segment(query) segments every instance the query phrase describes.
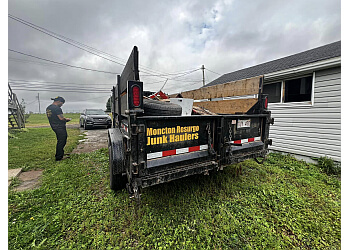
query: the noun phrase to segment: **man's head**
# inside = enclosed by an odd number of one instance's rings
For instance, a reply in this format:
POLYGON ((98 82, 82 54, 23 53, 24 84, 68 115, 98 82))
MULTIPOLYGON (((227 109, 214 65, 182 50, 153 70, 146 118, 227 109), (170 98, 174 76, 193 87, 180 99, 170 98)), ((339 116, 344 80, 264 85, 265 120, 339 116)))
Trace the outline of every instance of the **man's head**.
POLYGON ((62 97, 58 96, 54 98, 52 98, 50 99, 55 101, 52 103, 60 107, 65 103, 65 99, 62 97))

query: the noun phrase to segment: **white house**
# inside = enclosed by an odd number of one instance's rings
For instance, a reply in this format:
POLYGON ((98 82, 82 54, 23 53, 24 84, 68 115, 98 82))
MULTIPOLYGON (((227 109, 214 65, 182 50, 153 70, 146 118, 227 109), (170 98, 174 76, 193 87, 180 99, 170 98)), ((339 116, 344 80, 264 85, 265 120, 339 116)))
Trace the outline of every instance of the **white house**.
POLYGON ((270 137, 273 141, 272 150, 290 153, 297 156, 316 157, 327 156, 337 161, 341 161, 341 42, 339 41, 327 45, 282 58, 226 74, 206 85, 209 86, 264 75, 264 81, 263 92, 269 94, 269 107, 275 120, 275 124, 270 129, 270 137))

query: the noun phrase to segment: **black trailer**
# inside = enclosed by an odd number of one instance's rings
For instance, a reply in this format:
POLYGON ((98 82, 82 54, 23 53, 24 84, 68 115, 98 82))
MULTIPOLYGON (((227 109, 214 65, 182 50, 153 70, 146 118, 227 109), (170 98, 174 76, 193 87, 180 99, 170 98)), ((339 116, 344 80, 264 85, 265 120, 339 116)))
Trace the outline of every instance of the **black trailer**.
POLYGON ((263 78, 260 79, 258 101, 244 114, 199 115, 193 116, 144 115, 143 83, 139 80, 138 59, 138 50, 135 46, 121 75, 117 77, 117 84, 112 90, 112 102, 113 128, 109 129, 108 136, 110 179, 110 185, 112 190, 119 190, 126 187, 132 197, 140 200, 140 192, 143 188, 196 174, 207 174, 214 171, 222 170, 224 166, 251 158, 265 157, 272 142, 269 138, 269 126, 274 123, 271 114, 267 109, 267 96, 262 94, 262 88, 263 78))

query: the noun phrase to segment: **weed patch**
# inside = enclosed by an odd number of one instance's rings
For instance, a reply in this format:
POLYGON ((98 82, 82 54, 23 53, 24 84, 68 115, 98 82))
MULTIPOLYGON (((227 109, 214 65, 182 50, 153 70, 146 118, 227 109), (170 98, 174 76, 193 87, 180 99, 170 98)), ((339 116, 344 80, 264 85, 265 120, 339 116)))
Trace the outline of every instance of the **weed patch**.
POLYGON ((330 174, 336 175, 340 176, 341 172, 341 167, 339 163, 334 162, 331 158, 327 157, 319 157, 321 158, 317 158, 318 164, 318 165, 325 173, 330 174))

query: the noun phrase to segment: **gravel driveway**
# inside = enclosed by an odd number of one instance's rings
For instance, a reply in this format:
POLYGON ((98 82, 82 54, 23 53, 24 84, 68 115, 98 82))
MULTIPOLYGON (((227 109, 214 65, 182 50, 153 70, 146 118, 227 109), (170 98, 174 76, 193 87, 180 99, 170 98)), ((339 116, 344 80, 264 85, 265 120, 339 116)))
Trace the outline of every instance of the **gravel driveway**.
POLYGON ((86 135, 84 139, 80 140, 80 142, 77 147, 72 152, 72 154, 77 153, 75 154, 92 152, 99 149, 108 147, 108 129, 103 128, 101 129, 93 129, 85 130, 82 128, 80 128, 82 132, 86 135))

